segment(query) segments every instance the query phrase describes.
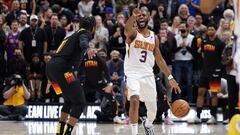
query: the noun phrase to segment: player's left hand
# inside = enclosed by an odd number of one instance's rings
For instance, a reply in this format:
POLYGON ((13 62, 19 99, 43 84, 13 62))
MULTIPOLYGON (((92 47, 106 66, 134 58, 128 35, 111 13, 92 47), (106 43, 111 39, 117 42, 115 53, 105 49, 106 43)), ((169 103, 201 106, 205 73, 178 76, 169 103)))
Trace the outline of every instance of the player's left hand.
POLYGON ((87 50, 88 58, 90 58, 91 59, 96 56, 97 50, 98 49, 90 48, 87 50))
POLYGON ((176 79, 171 79, 169 82, 171 86, 171 87, 175 92, 175 94, 179 93, 180 95, 181 91, 181 90, 178 84, 175 80, 176 79))

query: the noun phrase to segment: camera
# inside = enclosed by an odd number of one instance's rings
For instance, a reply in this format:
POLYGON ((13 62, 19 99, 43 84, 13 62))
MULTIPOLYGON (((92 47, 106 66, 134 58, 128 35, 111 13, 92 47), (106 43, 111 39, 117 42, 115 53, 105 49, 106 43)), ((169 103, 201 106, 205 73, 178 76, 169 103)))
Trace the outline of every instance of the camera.
POLYGON ((20 78, 15 78, 14 77, 15 85, 19 86, 22 85, 22 79, 20 78))
POLYGON ((21 76, 19 75, 14 75, 13 78, 14 83, 15 81, 14 85, 18 86, 22 85, 23 80, 21 76))

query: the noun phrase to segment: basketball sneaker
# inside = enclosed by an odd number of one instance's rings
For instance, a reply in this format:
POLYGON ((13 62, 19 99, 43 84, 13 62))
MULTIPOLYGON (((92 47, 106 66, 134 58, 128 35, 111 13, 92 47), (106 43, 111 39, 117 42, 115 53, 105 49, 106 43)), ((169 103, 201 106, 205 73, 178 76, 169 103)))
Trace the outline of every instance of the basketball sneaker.
POLYGON ((187 123, 190 124, 198 124, 202 122, 201 119, 196 116, 192 119, 187 120, 187 123))
POLYGON ((164 123, 167 125, 174 125, 174 123, 168 116, 164 118, 164 123))
POLYGON ((120 119, 121 118, 117 116, 113 118, 113 122, 119 124, 124 124, 124 122, 120 119))
POLYGON ((154 133, 153 126, 147 127, 146 124, 146 120, 144 120, 142 124, 145 130, 145 134, 148 135, 154 135, 154 133))
POLYGON ((210 119, 208 119, 207 124, 216 124, 217 123, 215 117, 213 116, 212 115, 210 119))
POLYGON ((225 125, 229 123, 229 119, 227 119, 223 121, 224 126, 225 125))

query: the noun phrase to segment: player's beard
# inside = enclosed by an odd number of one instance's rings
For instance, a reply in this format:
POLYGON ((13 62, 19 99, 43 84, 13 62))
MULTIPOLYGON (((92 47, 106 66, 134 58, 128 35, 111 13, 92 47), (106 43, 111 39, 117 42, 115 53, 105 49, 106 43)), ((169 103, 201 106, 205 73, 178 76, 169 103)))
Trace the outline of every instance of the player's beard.
POLYGON ((148 21, 145 21, 145 23, 143 27, 140 23, 140 22, 137 21, 137 24, 138 28, 143 29, 147 27, 148 25, 148 21))

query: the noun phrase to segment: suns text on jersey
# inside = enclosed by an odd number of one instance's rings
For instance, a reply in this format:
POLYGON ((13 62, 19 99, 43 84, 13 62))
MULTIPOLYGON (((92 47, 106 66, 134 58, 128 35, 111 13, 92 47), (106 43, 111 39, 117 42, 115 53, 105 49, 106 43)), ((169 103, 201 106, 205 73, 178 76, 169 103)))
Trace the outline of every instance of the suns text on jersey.
POLYGON ((155 47, 155 44, 153 44, 146 42, 138 40, 135 40, 134 46, 135 48, 139 48, 150 51, 153 51, 155 47))

